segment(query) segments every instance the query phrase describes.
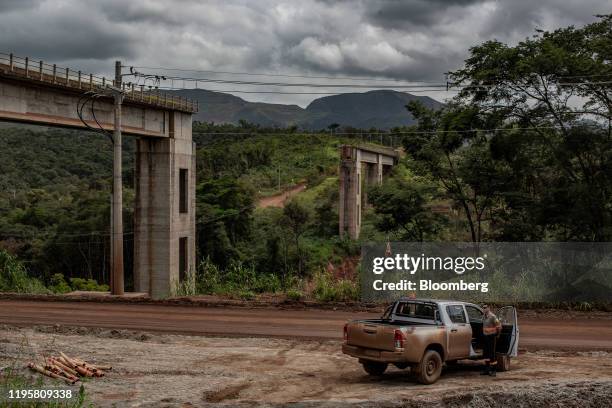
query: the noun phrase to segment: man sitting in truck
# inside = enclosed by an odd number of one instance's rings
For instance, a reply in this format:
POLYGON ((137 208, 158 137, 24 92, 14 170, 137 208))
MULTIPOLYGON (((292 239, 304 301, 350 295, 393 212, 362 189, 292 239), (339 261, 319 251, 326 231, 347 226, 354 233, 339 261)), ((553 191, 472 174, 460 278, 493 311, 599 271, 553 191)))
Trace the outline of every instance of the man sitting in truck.
POLYGON ((481 373, 481 375, 485 375, 496 376, 496 367, 497 363, 496 352, 496 344, 497 338, 501 332, 502 325, 498 318, 491 311, 488 305, 483 305, 484 317, 483 323, 484 345, 484 353, 483 357, 485 358, 486 365, 484 369, 481 373))

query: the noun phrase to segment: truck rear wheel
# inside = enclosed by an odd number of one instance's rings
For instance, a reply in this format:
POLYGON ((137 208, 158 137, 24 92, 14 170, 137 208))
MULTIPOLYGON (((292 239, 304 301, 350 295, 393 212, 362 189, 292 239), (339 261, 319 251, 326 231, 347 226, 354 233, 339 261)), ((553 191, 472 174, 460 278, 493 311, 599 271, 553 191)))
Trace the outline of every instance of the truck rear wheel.
POLYGON ((442 365, 442 360, 440 355, 437 351, 433 350, 427 350, 424 354, 422 359, 418 366, 416 372, 418 382, 425 384, 431 384, 437 381, 441 375, 442 365))
POLYGON ((379 376, 383 374, 386 370, 389 364, 385 363, 372 361, 363 361, 362 364, 365 371, 370 375, 375 376, 379 376))
POLYGON ((498 354, 496 359, 497 361, 497 365, 496 367, 497 371, 504 372, 509 370, 510 368, 510 362, 511 358, 507 355, 503 354, 498 354))

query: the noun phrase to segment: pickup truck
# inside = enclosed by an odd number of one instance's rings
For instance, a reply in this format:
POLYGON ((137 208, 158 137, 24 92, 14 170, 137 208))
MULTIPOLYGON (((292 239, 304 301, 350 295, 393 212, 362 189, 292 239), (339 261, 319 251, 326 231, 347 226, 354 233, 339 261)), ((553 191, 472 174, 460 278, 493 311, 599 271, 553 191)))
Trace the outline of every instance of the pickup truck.
MULTIPOLYGON (((358 358, 364 369, 370 375, 382 375, 390 363, 401 369, 410 367, 419 382, 425 384, 432 384, 439 379, 444 363, 451 364, 464 359, 483 359, 483 310, 477 305, 465 302, 425 299, 401 298, 388 307, 380 319, 350 321, 344 327, 344 342, 342 346, 343 353, 358 358)), ((510 359, 518 354, 519 331, 516 309, 511 306, 506 306, 494 312, 503 325, 497 343, 498 372, 510 369, 510 359)))

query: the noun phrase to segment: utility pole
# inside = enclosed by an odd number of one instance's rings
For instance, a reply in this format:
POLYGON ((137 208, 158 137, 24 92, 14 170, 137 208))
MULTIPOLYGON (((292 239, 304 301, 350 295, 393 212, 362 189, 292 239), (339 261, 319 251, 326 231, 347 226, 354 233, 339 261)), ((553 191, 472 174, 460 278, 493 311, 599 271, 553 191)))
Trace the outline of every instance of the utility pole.
POLYGON ((114 121, 113 144, 113 177, 111 214, 112 218, 111 235, 111 295, 124 295, 123 237, 122 202, 122 144, 121 121, 121 105, 123 99, 121 69, 121 61, 115 61, 115 85, 112 91, 114 102, 114 121))

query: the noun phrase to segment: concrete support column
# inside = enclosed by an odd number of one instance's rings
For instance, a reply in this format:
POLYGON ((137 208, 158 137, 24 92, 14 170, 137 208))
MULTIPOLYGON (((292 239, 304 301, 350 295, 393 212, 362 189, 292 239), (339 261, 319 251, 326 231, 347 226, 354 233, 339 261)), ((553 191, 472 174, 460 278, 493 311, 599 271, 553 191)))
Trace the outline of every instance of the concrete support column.
POLYGON ((191 118, 183 118, 180 112, 169 112, 174 116, 170 122, 173 126, 173 138, 142 138, 137 141, 135 179, 136 192, 134 218, 134 282, 136 291, 147 292, 154 298, 161 298, 172 294, 182 280, 193 278, 193 274, 187 273, 195 270, 195 169, 195 145, 191 140, 191 118))
POLYGON ((361 221, 362 170, 361 165, 360 150, 351 146, 342 146, 341 153, 341 163, 339 171, 340 190, 339 217, 339 228, 340 236, 344 237, 346 233, 352 239, 357 239, 359 236, 361 221))
POLYGON ((391 149, 373 146, 359 146, 342 145, 340 149, 339 186, 339 233, 342 238, 347 234, 352 239, 358 239, 360 233, 362 209, 367 205, 367 190, 369 186, 382 184, 384 173, 397 162, 399 156, 398 152, 391 149), (362 173, 366 179, 363 180, 362 173))

